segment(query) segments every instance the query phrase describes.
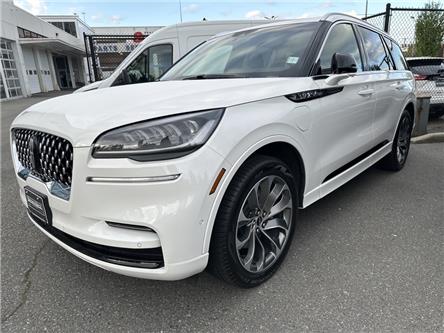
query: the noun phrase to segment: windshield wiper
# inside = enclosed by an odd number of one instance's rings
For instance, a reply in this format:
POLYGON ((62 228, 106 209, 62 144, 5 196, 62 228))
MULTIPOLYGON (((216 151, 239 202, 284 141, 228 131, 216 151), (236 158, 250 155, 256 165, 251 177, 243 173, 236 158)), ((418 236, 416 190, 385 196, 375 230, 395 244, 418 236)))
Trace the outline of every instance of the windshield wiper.
POLYGON ((242 76, 234 74, 198 74, 200 75, 187 76, 182 78, 182 80, 195 80, 214 79, 235 78, 245 78, 245 76, 242 76))

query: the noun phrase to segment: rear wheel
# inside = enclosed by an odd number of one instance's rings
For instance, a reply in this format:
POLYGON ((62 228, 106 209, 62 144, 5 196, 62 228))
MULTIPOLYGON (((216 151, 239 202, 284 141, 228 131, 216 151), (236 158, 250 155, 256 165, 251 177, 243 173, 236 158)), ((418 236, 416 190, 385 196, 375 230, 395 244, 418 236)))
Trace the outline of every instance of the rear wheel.
POLYGON ((406 162, 408 155, 410 146, 411 132, 412 132, 413 120, 410 113, 405 109, 401 117, 393 143, 391 152, 381 161, 381 165, 384 169, 393 171, 397 171, 401 170, 404 166, 406 162))
POLYGON ((246 288, 257 286, 271 277, 278 268, 285 256, 293 236, 295 216, 298 199, 295 180, 288 166, 283 162, 275 158, 264 156, 256 156, 246 162, 233 179, 222 201, 216 219, 211 242, 209 269, 217 276, 227 282, 246 288))

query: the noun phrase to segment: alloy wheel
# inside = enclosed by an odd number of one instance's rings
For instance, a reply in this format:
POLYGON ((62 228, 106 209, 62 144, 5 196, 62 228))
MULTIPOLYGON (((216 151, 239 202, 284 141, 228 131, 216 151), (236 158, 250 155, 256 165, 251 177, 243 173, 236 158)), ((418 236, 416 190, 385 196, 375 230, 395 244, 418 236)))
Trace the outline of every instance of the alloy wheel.
POLYGON ((266 270, 272 266, 280 256, 289 236, 292 220, 293 209, 292 202, 292 195, 289 186, 285 180, 278 176, 270 175, 259 180, 249 191, 241 207, 238 217, 236 229, 236 248, 239 261, 247 271, 255 273, 260 273, 266 270))
POLYGON ((399 163, 402 165, 407 157, 408 152, 410 143, 411 129, 410 122, 408 118, 409 117, 404 117, 401 122, 400 125, 398 134, 397 151, 397 158, 399 163))

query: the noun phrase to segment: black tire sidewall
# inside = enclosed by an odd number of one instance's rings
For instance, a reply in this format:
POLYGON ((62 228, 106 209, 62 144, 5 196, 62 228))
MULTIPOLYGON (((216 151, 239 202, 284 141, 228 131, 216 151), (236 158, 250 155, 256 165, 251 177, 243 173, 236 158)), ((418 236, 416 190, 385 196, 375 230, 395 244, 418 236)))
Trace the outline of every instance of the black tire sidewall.
POLYGON ((233 203, 233 198, 236 205, 221 205, 221 208, 216 219, 216 223, 221 223, 226 225, 226 246, 229 258, 228 262, 234 276, 238 280, 236 283, 244 287, 253 287, 265 281, 273 275, 283 261, 290 246, 293 237, 296 221, 298 198, 297 184, 293 175, 289 167, 283 162, 275 158, 266 156, 257 156, 247 163, 239 171, 233 179, 224 197, 223 202, 228 195, 233 203), (246 270, 240 262, 238 257, 235 243, 237 223, 237 218, 243 203, 251 188, 261 179, 270 175, 280 176, 289 186, 292 196, 293 209, 292 214, 292 220, 286 243, 279 257, 272 266, 265 271, 258 273, 253 273, 246 270))
POLYGON ((399 121, 397 130, 393 145, 392 152, 393 158, 395 162, 396 160, 397 168, 398 170, 402 169, 405 164, 406 163, 410 148, 410 142, 412 129, 413 125, 413 121, 408 111, 404 110, 399 121), (406 155, 402 163, 400 163, 397 156, 398 142, 398 138, 400 130, 401 125, 405 117, 409 119, 410 128, 409 126, 409 134, 410 132, 409 140, 407 148, 406 155))

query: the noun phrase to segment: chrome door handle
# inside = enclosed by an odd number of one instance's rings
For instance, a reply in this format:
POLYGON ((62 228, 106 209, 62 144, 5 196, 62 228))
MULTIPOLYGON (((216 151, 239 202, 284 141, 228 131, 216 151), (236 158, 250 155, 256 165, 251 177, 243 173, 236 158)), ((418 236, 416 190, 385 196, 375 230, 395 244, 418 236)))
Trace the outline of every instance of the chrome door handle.
POLYGON ((359 95, 364 96, 368 96, 373 94, 374 93, 374 89, 370 89, 372 88, 368 89, 365 89, 358 92, 359 95))

